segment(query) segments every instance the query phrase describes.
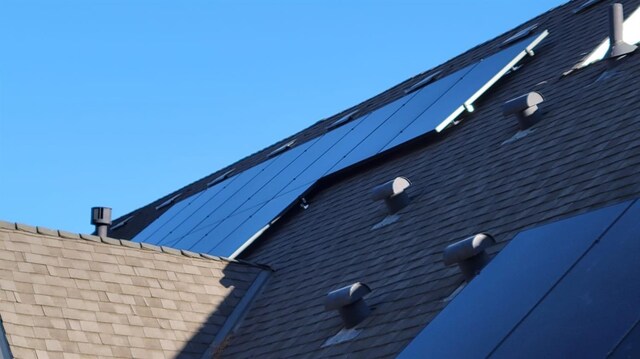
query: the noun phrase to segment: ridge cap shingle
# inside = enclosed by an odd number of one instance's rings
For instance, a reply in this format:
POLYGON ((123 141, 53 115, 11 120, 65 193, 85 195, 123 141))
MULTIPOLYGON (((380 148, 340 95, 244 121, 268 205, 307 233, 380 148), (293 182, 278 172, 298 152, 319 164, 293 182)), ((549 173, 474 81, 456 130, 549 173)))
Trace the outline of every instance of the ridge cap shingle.
POLYGON ((28 233, 43 236, 47 236, 62 239, 84 240, 84 241, 107 244, 107 245, 120 246, 127 248, 156 252, 174 256, 179 256, 192 259, 193 258, 240 264, 259 268, 263 270, 273 271, 273 269, 267 265, 218 256, 214 256, 204 253, 199 253, 171 248, 172 247, 150 245, 146 243, 133 242, 129 240, 98 236, 90 234, 78 233, 61 230, 52 229, 45 227, 28 225, 17 222, 12 222, 0 220, 0 230, 28 233))

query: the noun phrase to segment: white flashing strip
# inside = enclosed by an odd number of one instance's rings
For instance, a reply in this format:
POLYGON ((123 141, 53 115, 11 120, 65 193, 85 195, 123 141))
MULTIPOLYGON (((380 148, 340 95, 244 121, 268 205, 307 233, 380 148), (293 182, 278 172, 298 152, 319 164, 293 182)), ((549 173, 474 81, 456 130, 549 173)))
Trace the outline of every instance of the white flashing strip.
POLYGON ((267 230, 271 225, 277 221, 280 217, 277 217, 277 218, 273 220, 268 224, 263 227, 246 241, 234 252, 229 257, 230 259, 234 259, 248 247, 267 230))
MULTIPOLYGON (((640 6, 624 21, 623 28, 623 40, 630 44, 636 44, 640 42, 640 6)), ((576 68, 580 68, 585 67, 595 62, 602 60, 608 51, 610 46, 610 40, 608 37, 603 41, 601 42, 599 46, 580 63, 576 68)))
POLYGON ((465 110, 465 105, 461 105, 455 110, 442 122, 436 127, 436 132, 440 132, 443 130, 456 118, 465 110))
POLYGON ((528 46, 516 56, 477 91, 442 122, 436 127, 436 132, 441 132, 466 109, 473 111, 473 103, 501 78, 526 56, 533 54, 533 49, 543 40, 548 36, 549 32, 545 30, 528 46))

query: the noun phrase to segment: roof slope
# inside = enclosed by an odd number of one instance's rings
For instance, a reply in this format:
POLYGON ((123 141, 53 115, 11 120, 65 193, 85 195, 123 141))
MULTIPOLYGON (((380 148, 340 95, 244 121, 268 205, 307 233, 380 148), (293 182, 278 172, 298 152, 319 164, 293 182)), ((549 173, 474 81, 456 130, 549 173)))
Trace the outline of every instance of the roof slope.
POLYGON ((0 313, 12 354, 19 358, 52 357, 154 357, 201 357, 260 271, 259 267, 212 257, 208 259, 177 251, 171 254, 125 241, 69 233, 1 222, 0 230, 0 313))
MULTIPOLYGON (((442 250, 446 245, 482 231, 491 232, 500 243, 491 252, 499 251, 521 230, 640 196, 640 95, 640 57, 637 53, 618 60, 603 61, 562 76, 607 36, 607 3, 602 3, 576 15, 572 12, 581 2, 575 1, 553 10, 520 27, 536 23, 551 32, 530 62, 504 79, 477 103, 476 110, 436 142, 426 142, 340 178, 308 200, 310 207, 291 214, 259 242, 245 258, 274 266, 277 272, 247 315, 244 323, 224 353, 231 357, 287 357, 309 355, 316 357, 342 356, 346 353, 356 357, 394 357, 447 305, 444 300, 464 281, 457 268, 442 265, 442 250), (374 290, 366 300, 375 308, 372 315, 358 326, 359 333, 355 338, 340 344, 323 347, 342 327, 337 313, 324 311, 324 298, 328 292, 357 281, 366 282, 374 290), (414 184, 408 190, 413 202, 400 212, 396 222, 379 229, 372 228, 386 216, 384 205, 370 200, 370 189, 397 176, 407 176, 414 184), (501 107, 503 102, 530 91, 540 91, 545 98, 543 119, 525 136, 509 143, 518 130, 516 118, 503 116, 501 107)), ((446 67, 457 68, 496 51, 503 40, 515 33, 516 29, 447 63, 446 67)), ((627 13, 638 8, 640 0, 623 1, 627 13)))

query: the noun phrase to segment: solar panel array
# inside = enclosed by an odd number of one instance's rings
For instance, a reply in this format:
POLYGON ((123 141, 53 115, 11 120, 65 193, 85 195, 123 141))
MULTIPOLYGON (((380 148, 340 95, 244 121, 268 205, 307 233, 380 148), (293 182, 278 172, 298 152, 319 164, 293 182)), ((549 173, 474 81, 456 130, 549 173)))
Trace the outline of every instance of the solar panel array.
POLYGON ((640 258, 640 221, 640 200, 623 203, 520 233, 462 291, 402 352, 398 358, 449 358, 472 357, 524 358, 609 357, 639 357, 640 347, 632 341, 640 335, 640 283, 637 279, 640 273, 636 258, 640 258))
POLYGON ((472 103, 535 47, 547 35, 546 31, 511 46, 489 57, 455 72, 376 110, 333 129, 321 136, 293 147, 243 172, 229 178, 176 204, 136 236, 133 240, 223 256, 235 256, 249 244, 285 210, 309 189, 320 178, 355 164, 429 132, 440 132, 465 110, 472 110, 472 103))

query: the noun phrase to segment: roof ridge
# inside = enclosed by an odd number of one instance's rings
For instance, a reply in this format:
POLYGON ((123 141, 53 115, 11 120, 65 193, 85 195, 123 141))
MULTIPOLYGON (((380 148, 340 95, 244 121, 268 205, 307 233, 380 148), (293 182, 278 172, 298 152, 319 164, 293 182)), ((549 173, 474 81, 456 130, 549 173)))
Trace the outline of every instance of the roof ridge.
POLYGON ((255 263, 247 261, 212 255, 205 253, 200 253, 163 246, 158 246, 147 243, 135 242, 124 239, 119 239, 108 237, 52 229, 40 226, 33 226, 15 222, 11 222, 0 220, 0 229, 25 232, 33 234, 43 235, 65 239, 85 240, 91 242, 119 246, 135 249, 146 250, 180 256, 241 264, 255 267, 266 270, 273 271, 273 269, 267 265, 255 263))

